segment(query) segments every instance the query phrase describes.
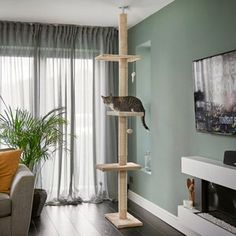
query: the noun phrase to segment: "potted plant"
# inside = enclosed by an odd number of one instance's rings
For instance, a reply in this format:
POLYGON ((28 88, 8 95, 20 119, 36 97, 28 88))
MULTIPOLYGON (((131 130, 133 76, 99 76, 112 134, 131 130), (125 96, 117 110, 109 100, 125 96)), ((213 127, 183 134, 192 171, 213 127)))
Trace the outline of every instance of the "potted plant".
MULTIPOLYGON (((61 145, 63 145, 63 137, 62 126, 66 124, 65 118, 63 118, 64 108, 57 108, 52 110, 42 117, 35 117, 28 111, 23 109, 17 108, 14 112, 10 106, 5 106, 4 112, 0 116, 0 142, 10 148, 18 148, 24 150, 21 159, 21 163, 25 164, 32 172, 37 173, 37 165, 40 161, 44 161, 48 160, 57 149, 61 145)), ((32 213, 32 218, 40 216, 40 214, 45 203, 47 195, 45 190, 41 189, 35 189, 32 213)))

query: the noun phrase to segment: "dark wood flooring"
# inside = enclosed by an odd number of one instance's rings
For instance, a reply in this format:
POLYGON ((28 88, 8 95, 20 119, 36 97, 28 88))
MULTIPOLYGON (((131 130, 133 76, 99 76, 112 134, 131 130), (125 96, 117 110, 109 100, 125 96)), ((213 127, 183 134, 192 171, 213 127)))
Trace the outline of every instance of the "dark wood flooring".
POLYGON ((174 236, 182 236, 182 234, 167 224, 144 209, 129 200, 129 212, 145 224, 141 227, 123 229, 119 230, 103 217, 105 213, 117 212, 117 204, 107 201, 100 204, 90 204, 86 203, 76 206, 49 206, 45 207, 40 218, 31 222, 29 233, 29 236, 100 236, 174 236))

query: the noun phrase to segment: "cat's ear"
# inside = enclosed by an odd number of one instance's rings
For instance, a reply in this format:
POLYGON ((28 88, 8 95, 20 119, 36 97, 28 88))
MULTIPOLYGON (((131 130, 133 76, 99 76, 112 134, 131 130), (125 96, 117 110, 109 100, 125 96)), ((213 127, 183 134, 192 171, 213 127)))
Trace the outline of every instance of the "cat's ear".
POLYGON ((101 98, 104 100, 105 97, 101 95, 101 98))

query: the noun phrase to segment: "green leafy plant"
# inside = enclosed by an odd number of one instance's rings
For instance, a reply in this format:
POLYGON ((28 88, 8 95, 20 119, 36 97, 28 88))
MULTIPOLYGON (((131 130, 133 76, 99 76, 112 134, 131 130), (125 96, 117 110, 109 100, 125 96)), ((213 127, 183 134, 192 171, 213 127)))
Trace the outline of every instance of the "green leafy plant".
POLYGON ((41 160, 46 160, 50 158, 53 152, 55 152, 60 145, 63 145, 63 131, 62 127, 67 123, 64 117, 63 119, 64 108, 57 108, 52 110, 42 117, 35 117, 28 111, 23 109, 17 108, 14 112, 11 107, 5 105, 4 113, 0 114, 0 142, 5 145, 11 148, 18 148, 23 150, 21 162, 27 166, 32 170, 37 163, 41 160))

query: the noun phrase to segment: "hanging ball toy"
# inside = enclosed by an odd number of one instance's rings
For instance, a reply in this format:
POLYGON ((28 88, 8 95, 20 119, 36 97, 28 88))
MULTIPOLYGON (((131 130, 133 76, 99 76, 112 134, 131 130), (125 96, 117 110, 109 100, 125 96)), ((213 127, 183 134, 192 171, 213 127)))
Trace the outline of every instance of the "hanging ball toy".
POLYGON ((129 129, 131 128, 127 129, 127 133, 130 134, 134 133, 133 132, 133 129, 129 129))

